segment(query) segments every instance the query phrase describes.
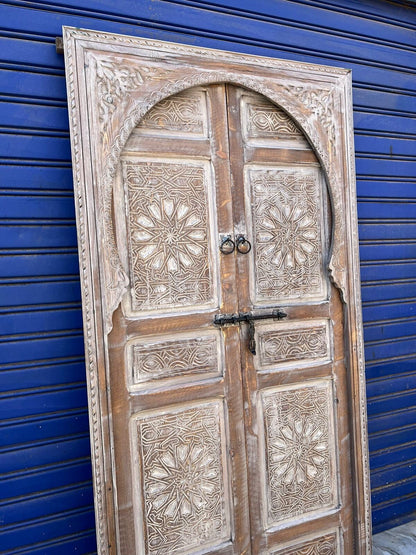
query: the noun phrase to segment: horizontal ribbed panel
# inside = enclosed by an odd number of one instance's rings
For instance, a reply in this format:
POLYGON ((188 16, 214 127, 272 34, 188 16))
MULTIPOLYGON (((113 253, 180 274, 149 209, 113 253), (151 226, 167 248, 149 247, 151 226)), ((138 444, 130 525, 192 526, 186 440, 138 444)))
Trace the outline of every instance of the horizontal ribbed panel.
POLYGON ((0 251, 2 255, 0 282, 0 372, 1 422, 0 447, 2 548, 5 553, 40 555, 95 552, 95 545, 79 283, 63 56, 56 54, 54 40, 63 24, 237 51, 352 68, 354 111, 363 308, 368 385, 369 422, 375 531, 404 520, 416 509, 416 448, 413 441, 416 431, 416 196, 415 49, 416 9, 399 3, 376 0, 273 0, 220 0, 209 2, 194 0, 142 0, 139 5, 126 0, 64 0, 28 2, 17 0, 3 3, 0 9, 0 160, 2 164, 0 188, 0 251))

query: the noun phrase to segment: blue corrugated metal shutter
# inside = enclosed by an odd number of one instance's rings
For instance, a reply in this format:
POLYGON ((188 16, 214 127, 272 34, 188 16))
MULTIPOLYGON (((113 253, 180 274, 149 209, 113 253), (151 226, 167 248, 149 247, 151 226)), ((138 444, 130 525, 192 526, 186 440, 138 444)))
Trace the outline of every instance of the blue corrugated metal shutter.
POLYGON ((215 3, 195 0, 142 0, 137 4, 126 0, 57 0, 50 2, 5 1, 0 8, 0 86, 1 230, 1 308, 0 317, 1 349, 1 489, 0 516, 2 528, 0 552, 39 555, 95 552, 95 547, 79 285, 63 58, 55 53, 54 41, 63 24, 338 66, 353 69, 358 186, 365 331, 369 405, 369 422, 375 531, 388 527, 395 521, 409 519, 416 510, 416 387, 416 215, 415 78, 416 8, 410 4, 371 0, 256 0, 219 0, 215 3))

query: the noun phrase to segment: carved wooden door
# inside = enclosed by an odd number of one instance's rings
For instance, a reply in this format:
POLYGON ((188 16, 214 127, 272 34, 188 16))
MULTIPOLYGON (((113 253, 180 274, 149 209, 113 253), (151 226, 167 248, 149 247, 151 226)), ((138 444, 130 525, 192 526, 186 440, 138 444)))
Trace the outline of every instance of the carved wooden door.
POLYGON ((123 262, 128 269, 132 291, 116 314, 113 330, 109 336, 110 382, 121 553, 172 554, 205 551, 212 553, 285 553, 305 542, 338 553, 342 542, 350 553, 351 492, 345 489, 340 506, 340 485, 350 483, 348 464, 348 447, 347 430, 343 421, 346 400, 342 345, 333 338, 342 336, 342 321, 336 292, 331 290, 325 271, 330 232, 328 198, 317 160, 297 126, 280 110, 260 96, 228 85, 214 85, 177 94, 154 106, 135 129, 124 147, 115 192, 115 223, 118 244, 126 245, 123 262), (288 318, 279 322, 271 314, 282 307, 288 318), (235 322, 237 312, 244 322, 235 322))
MULTIPOLYGON (((75 178, 81 192, 78 213, 86 342, 90 368, 89 387, 99 552, 127 555, 244 554, 258 555, 351 554, 368 552, 368 494, 363 467, 363 381, 357 365, 357 307, 350 304, 356 281, 346 280, 343 265, 346 259, 344 206, 336 175, 326 169, 327 158, 346 146, 335 134, 334 120, 342 117, 341 103, 316 87, 311 92, 287 73, 282 85, 265 69, 264 76, 285 97, 301 97, 292 106, 300 121, 302 102, 313 113, 326 113, 323 126, 303 120, 310 139, 287 113, 253 88, 260 88, 253 78, 255 62, 246 70, 231 53, 229 73, 207 61, 206 78, 189 70, 202 51, 187 57, 184 46, 160 61, 161 42, 156 49, 137 39, 142 51, 139 67, 134 57, 135 40, 113 37, 101 53, 96 46, 102 36, 68 29, 67 66, 77 68, 77 101, 71 104, 75 178), (317 157, 310 143, 315 126, 328 139, 317 157), (327 114, 325 102, 339 110, 327 114), (77 126, 87 129, 81 142, 77 126), (79 113, 76 102, 87 107, 79 113)), ((346 172, 342 156, 333 163, 341 175, 346 172)))
POLYGON ((130 268, 131 294, 117 313, 117 321, 110 336, 110 374, 113 406, 121 408, 119 413, 113 409, 116 470, 118 486, 118 505, 124 508, 121 518, 120 553, 190 553, 209 548, 209 553, 242 553, 249 547, 246 467, 238 328, 217 329, 212 321, 219 308, 230 313, 239 310, 234 256, 219 256, 219 233, 233 233, 226 106, 223 86, 213 86, 208 89, 197 89, 171 97, 155 106, 132 133, 122 153, 117 197, 120 204, 115 216, 120 242, 127 245, 125 264, 130 268), (126 379, 120 379, 120 370, 126 373, 126 379))

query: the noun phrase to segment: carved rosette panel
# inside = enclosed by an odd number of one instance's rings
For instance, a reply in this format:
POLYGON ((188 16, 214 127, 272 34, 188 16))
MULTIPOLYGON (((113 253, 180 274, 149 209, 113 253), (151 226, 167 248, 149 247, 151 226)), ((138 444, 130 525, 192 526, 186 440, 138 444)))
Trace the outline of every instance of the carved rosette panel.
POLYGON ((330 360, 330 350, 329 321, 314 321, 307 323, 303 322, 299 323, 291 322, 284 325, 277 324, 257 327, 257 338, 259 346, 259 364, 260 368, 297 362, 326 361, 330 360))
POLYGON ((133 422, 133 443, 137 450, 141 487, 142 511, 144 522, 138 524, 146 529, 139 534, 145 544, 143 551, 146 555, 183 554, 220 544, 230 538, 229 498, 226 484, 227 480, 225 452, 224 410, 222 401, 215 400, 203 404, 183 407, 175 410, 135 415, 133 422))
POLYGON ((310 540, 308 540, 293 546, 287 546, 272 552, 270 555, 340 555, 338 536, 337 532, 332 532, 310 540))
POLYGON ((130 374, 128 381, 131 386, 152 382, 158 383, 162 380, 187 378, 188 380, 206 378, 220 375, 220 363, 221 357, 219 340, 221 336, 216 333, 204 336, 192 337, 183 336, 173 339, 162 339, 142 341, 134 341, 128 345, 128 366, 130 374))
POLYGON ((209 227, 215 225, 210 219, 208 200, 208 173, 205 165, 134 160, 136 161, 123 161, 123 173, 128 209, 128 234, 130 275, 132 286, 132 307, 134 311, 143 310, 149 311, 199 306, 211 306, 215 301, 215 262, 210 253, 209 227))
POLYGON ((246 172, 246 185, 250 192, 252 203, 251 216, 253 224, 255 261, 253 270, 254 276, 254 301, 260 303, 272 300, 287 301, 324 299, 326 295, 326 285, 323 268, 322 237, 322 192, 318 170, 314 168, 293 169, 289 168, 271 168, 249 167, 246 172))
POLYGON ((198 137, 207 136, 207 132, 208 126, 207 122, 206 99, 205 94, 202 90, 197 93, 185 93, 174 95, 160 102, 148 112, 141 121, 138 127, 141 133, 152 133, 156 132, 163 135, 180 134, 187 134, 198 137))
POLYGON ((262 394, 262 404, 264 417, 266 460, 266 490, 265 494, 267 511, 266 518, 268 526, 278 524, 289 520, 294 521, 333 507, 337 503, 334 447, 332 385, 329 379, 304 386, 296 386, 266 390, 262 394))
POLYGON ((243 123, 246 127, 246 134, 248 138, 278 138, 303 140, 303 134, 289 116, 282 110, 270 103, 259 103, 255 104, 248 102, 243 110, 243 123))

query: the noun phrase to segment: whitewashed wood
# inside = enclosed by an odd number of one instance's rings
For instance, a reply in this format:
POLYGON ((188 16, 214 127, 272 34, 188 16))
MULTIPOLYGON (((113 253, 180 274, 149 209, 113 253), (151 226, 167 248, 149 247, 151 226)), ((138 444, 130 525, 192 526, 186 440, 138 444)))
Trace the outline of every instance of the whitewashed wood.
POLYGON ((141 135, 174 136, 185 136, 193 138, 204 138, 208 137, 208 132, 207 101, 205 91, 198 89, 194 89, 191 91, 185 91, 161 101, 146 114, 137 127, 137 133, 141 135))
POLYGON ((248 204, 247 220, 253 228, 253 245, 255 254, 250 268, 252 277, 252 297, 254 305, 260 306, 274 301, 285 304, 302 300, 303 302, 324 300, 327 295, 327 280, 323 262, 325 227, 322 182, 318 168, 299 167, 254 166, 248 165, 246 169, 245 176, 246 195, 252 201, 248 204))
POLYGON ((261 407, 263 414, 265 441, 264 449, 265 496, 265 526, 269 527, 303 519, 335 508, 338 501, 337 467, 335 447, 336 443, 333 419, 333 407, 332 384, 330 380, 321 381, 263 390, 261 407))
MULTIPOLYGON (((86 345, 89 364, 88 373, 98 540, 100 553, 114 552, 108 546, 117 534, 121 545, 129 532, 127 524, 115 532, 113 497, 105 492, 104 485, 112 482, 112 471, 106 454, 111 452, 111 434, 107 424, 111 411, 106 394, 107 341, 121 301, 130 287, 131 274, 128 265, 128 252, 118 250, 116 241, 128 234, 127 223, 115 229, 112 211, 114 191, 124 188, 119 162, 130 134, 152 133, 162 120, 157 118, 141 131, 137 127, 149 109, 173 95, 191 86, 222 82, 231 82, 260 93, 282 107, 308 139, 319 158, 331 198, 334 230, 331 257, 328 263, 334 281, 342 292, 347 312, 346 344, 350 387, 352 395, 349 409, 353 415, 353 485, 356 495, 355 509, 362 523, 356 526, 357 553, 370 553, 370 522, 363 354, 360 314, 356 219, 354 204, 354 183, 350 75, 344 70, 248 56, 146 40, 65 28, 64 32, 77 207, 86 345)), ((310 298, 314 302, 326 298, 325 276, 310 298)), ((212 155, 219 165, 224 153, 218 148, 212 155)), ((213 381, 212 389, 214 397, 222 395, 213 381)), ((115 198, 116 208, 123 207, 123 198, 115 198)), ((177 310, 181 307, 167 303, 164 309, 177 310)), ((199 305, 194 299, 189 299, 188 307, 199 305)), ((241 428, 234 434, 241 442, 241 428)), ((167 135, 174 131, 181 133, 179 129, 167 129, 167 135)), ((223 272, 222 276, 229 280, 230 273, 223 272)), ((122 421, 114 425, 122 430, 122 421)), ((218 286, 213 278, 212 287, 218 286)), ((321 215, 321 228, 325 222, 321 215)))
POLYGON ((279 148, 310 148, 302 132, 289 116, 285 112, 269 102, 259 102, 258 96, 246 94, 242 98, 242 109, 243 135, 248 143, 263 144, 267 141, 269 143, 279 141, 279 148))
POLYGON ((287 545, 282 547, 275 551, 271 551, 269 555, 338 555, 342 554, 339 533, 338 529, 337 530, 329 531, 324 535, 318 537, 306 539, 294 546, 287 545))
POLYGON ((224 409, 220 401, 215 400, 209 403, 168 408, 162 411, 144 412, 131 416, 131 439, 136 458, 134 470, 136 477, 135 501, 137 512, 143 515, 142 523, 146 530, 139 529, 137 535, 144 542, 137 552, 152 555, 188 553, 231 541, 231 516, 228 486, 224 420, 224 409))
MULTIPOLYGON (((322 161, 331 192, 335 212, 338 213, 347 202, 342 185, 343 179, 353 172, 353 164, 343 164, 351 149, 351 131, 345 119, 352 111, 340 109, 350 94, 350 73, 345 70, 320 66, 190 47, 157 41, 110 35, 67 28, 65 32, 70 42, 74 37, 87 60, 89 77, 93 82, 91 88, 93 113, 96 105, 101 108, 91 115, 97 124, 95 135, 97 174, 101 176, 103 194, 101 208, 108 227, 103 238, 112 255, 106 267, 107 280, 112 286, 106 299, 108 324, 111 329, 110 316, 124 291, 127 279, 116 252, 110 216, 110 204, 113 179, 121 151, 131 132, 150 108, 166 97, 198 84, 227 81, 240 84, 264 95, 284 108, 294 119, 309 139, 322 161), (167 54, 163 60, 149 60, 148 55, 153 51, 167 54), (135 66, 134 58, 145 55, 139 67, 135 66), (124 56, 116 55, 117 48, 124 52, 124 56), (101 54, 96 47, 99 43, 101 54), (124 118, 118 117, 123 112, 124 118)), ((345 261, 346 217, 338 217, 334 224, 334 243, 330 267, 339 286, 345 291, 347 265, 345 261)))
POLYGON ((318 320, 282 322, 271 324, 256 325, 256 337, 259 347, 259 355, 255 365, 259 371, 282 369, 294 366, 315 364, 329 362, 332 357, 332 332, 329 320, 322 320, 318 320))
POLYGON ((159 160, 152 158, 136 158, 122 161, 123 181, 125 188, 127 219, 128 264, 131 287, 131 313, 185 309, 189 307, 200 309, 217 305, 217 266, 210 235, 215 235, 216 225, 212 207, 214 195, 209 165, 183 160, 159 160))
POLYGON ((130 391, 140 388, 152 386, 159 386, 163 383, 175 381, 180 382, 195 380, 203 380, 221 376, 223 372, 223 355, 222 334, 218 331, 209 333, 177 334, 164 337, 163 336, 134 339, 127 343, 127 381, 130 391))

